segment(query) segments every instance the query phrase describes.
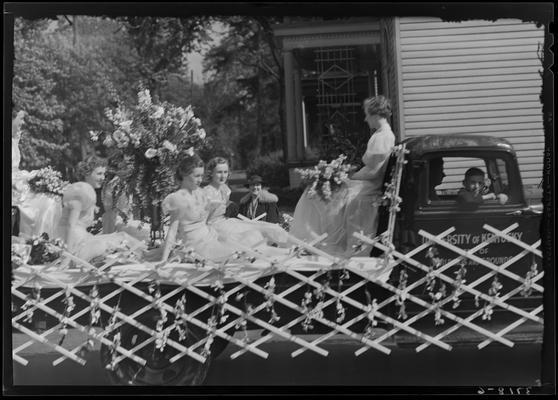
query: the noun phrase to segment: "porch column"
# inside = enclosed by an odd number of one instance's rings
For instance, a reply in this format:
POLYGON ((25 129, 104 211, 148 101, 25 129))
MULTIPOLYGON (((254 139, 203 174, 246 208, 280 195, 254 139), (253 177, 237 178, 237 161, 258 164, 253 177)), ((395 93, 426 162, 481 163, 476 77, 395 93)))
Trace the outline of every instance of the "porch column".
POLYGON ((287 143, 287 156, 286 158, 287 162, 293 162, 297 161, 297 148, 296 127, 295 98, 293 69, 293 56, 292 51, 288 50, 283 52, 284 66, 285 89, 286 115, 287 143))
POLYGON ((302 97, 301 82, 299 69, 298 67, 293 70, 294 90, 294 100, 293 104, 295 111, 295 121, 296 143, 296 148, 297 160, 301 160, 305 159, 305 154, 303 133, 302 131, 303 127, 302 118, 303 120, 302 109, 302 97))

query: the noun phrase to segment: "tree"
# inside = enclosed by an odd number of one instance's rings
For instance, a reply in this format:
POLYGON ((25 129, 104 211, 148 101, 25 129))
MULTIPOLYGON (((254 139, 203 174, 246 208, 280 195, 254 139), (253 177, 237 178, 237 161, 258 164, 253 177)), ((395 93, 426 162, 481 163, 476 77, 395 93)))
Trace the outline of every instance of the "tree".
POLYGON ((206 57, 205 69, 211 76, 209 83, 210 91, 221 92, 221 100, 216 111, 222 121, 231 124, 228 128, 239 132, 235 142, 239 148, 240 160, 244 165, 256 155, 262 153, 268 153, 281 148, 283 144, 282 89, 283 74, 280 59, 277 54, 271 26, 274 19, 263 17, 254 17, 237 16, 219 19, 228 27, 228 31, 220 44, 209 51, 206 57))
POLYGON ((161 97, 163 88, 167 82, 169 75, 173 73, 181 73, 185 75, 186 67, 185 55, 194 50, 198 50, 201 43, 208 40, 207 32, 209 24, 209 17, 202 17, 178 18, 140 17, 126 17, 118 19, 123 25, 126 33, 130 39, 132 45, 141 61, 138 65, 138 70, 146 85, 154 95, 161 97))
POLYGON ((26 114, 20 145, 22 149, 21 167, 25 169, 35 169, 46 165, 54 161, 53 154, 60 153, 68 146, 62 135, 63 125, 62 118, 65 111, 65 106, 54 93, 54 89, 62 76, 59 60, 53 52, 45 51, 51 22, 46 20, 27 21, 17 18, 14 23, 14 64, 13 97, 14 111, 24 110, 26 114))

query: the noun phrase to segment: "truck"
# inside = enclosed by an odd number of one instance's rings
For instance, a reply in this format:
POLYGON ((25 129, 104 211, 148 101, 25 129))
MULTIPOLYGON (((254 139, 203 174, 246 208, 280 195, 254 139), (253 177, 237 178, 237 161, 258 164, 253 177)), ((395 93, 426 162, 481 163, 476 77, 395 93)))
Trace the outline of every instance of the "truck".
MULTIPOLYGON (((281 326, 287 336, 333 332, 348 333, 338 325, 353 320, 349 326, 352 337, 370 338, 365 333, 372 325, 389 331, 395 328, 405 332, 401 324, 416 315, 417 321, 412 327, 432 335, 439 331, 443 306, 459 319, 482 309, 483 316, 474 328, 482 332, 484 325, 505 320, 504 326, 518 318, 510 309, 519 310, 522 316, 542 306, 542 294, 525 284, 542 270, 541 257, 524 248, 536 243, 541 237, 542 206, 530 206, 526 200, 516 154, 507 140, 488 136, 428 135, 404 140, 404 163, 398 163, 395 153, 389 160, 385 180, 386 184, 396 182, 400 201, 395 215, 389 201, 381 207, 378 232, 388 231, 393 216, 392 247, 380 242, 372 250, 371 257, 399 262, 390 272, 387 282, 377 285, 344 268, 291 273, 280 272, 249 283, 225 282, 219 287, 191 288, 183 309, 202 321, 210 320, 220 305, 219 298, 246 314, 258 311, 250 318, 229 327, 225 333, 232 336, 241 329, 281 326), (487 200, 473 209, 462 209, 456 200, 468 168, 479 168, 486 176, 485 191, 505 195, 506 200, 487 200), (360 286, 341 301, 327 291, 333 287, 338 294, 355 286, 360 286), (387 306, 380 308, 383 318, 370 317, 375 305, 383 303, 387 306), (287 293, 282 301, 269 301, 275 298, 266 294, 272 288, 275 293, 287 293), (473 255, 463 256, 463 252, 481 246, 473 255), (301 318, 301 311, 293 312, 297 307, 305 309, 307 318, 301 318), (441 305, 440 300, 451 297, 451 302, 441 305), (497 301, 511 292, 504 304, 497 301), (449 262, 454 265, 437 275, 449 262), (516 242, 503 239, 502 232, 516 242), (456 287, 457 280, 464 286, 456 287), (524 290, 516 289, 523 284, 524 290)), ((166 385, 189 385, 202 383, 214 358, 224 350, 230 341, 221 336, 213 337, 207 359, 204 363, 187 356, 177 357, 178 349, 158 344, 146 330, 121 321, 118 325, 118 345, 128 349, 137 349, 134 354, 147 361, 144 366, 126 356, 116 364, 110 365, 118 354, 106 338, 115 336, 109 330, 99 351, 110 380, 115 384, 166 385)), ((136 317, 135 321, 159 331, 163 312, 147 296, 132 294, 139 291, 165 297, 168 304, 179 304, 181 295, 172 284, 157 284, 155 290, 152 282, 137 282, 127 291, 108 281, 106 284, 84 286, 75 302, 77 309, 89 307, 92 289, 100 291, 96 298, 113 297, 104 304, 136 317)), ((24 321, 18 317, 17 329, 48 329, 61 323, 60 318, 42 307, 24 321)), ((188 324, 186 339, 173 330, 168 338, 185 346, 200 345, 209 331, 195 324, 188 324)), ((114 325, 114 315, 101 309, 97 323, 104 327, 114 325)), ((542 327, 537 323, 525 340, 542 340, 542 327)), ((24 302, 21 293, 13 298, 13 313, 17 316, 24 302)), ((68 305, 58 299, 56 308, 53 302, 46 304, 63 314, 68 305)), ((75 321, 84 327, 91 322, 87 313, 75 321)), ((41 298, 48 298, 61 289, 44 289, 41 298)), ((221 327, 226 322, 218 322, 216 328, 221 327)), ((173 319, 166 316, 167 325, 173 319)), ((32 287, 27 291, 33 296, 32 287)), ((414 343, 421 341, 414 336, 414 343)), ((271 334, 268 329, 262 335, 271 334)))

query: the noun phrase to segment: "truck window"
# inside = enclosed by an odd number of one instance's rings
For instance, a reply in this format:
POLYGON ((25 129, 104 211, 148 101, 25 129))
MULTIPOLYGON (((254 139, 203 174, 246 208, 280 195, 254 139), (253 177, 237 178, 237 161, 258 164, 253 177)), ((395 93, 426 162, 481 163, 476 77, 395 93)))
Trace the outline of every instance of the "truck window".
MULTIPOLYGON (((440 204, 451 204, 456 201, 458 192, 462 189, 466 171, 472 168, 477 168, 484 173, 486 190, 490 192, 510 194, 508 166, 504 159, 496 157, 487 158, 475 157, 460 157, 449 155, 433 157, 428 160, 428 171, 427 175, 428 193, 428 203, 433 205, 440 204)), ((491 203, 490 199, 487 203, 491 203)))

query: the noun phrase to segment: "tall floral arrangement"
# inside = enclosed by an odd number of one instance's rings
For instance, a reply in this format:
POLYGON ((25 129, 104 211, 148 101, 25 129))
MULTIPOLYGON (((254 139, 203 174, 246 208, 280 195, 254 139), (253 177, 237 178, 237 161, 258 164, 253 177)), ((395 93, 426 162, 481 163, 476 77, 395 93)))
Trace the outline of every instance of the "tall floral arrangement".
POLYGON ((322 159, 314 168, 306 169, 298 169, 294 170, 301 176, 302 183, 309 187, 307 194, 310 198, 317 196, 325 202, 329 201, 334 193, 344 186, 349 178, 349 172, 354 168, 349 164, 345 164, 346 156, 341 154, 338 158, 328 163, 322 159))
POLYGON ((182 156, 192 154, 202 146, 206 140, 206 131, 202 128, 200 119, 195 116, 191 106, 184 108, 165 102, 157 102, 152 99, 149 90, 141 89, 138 93, 138 103, 130 108, 120 104, 114 109, 106 108, 105 113, 112 125, 111 131, 90 131, 91 139, 107 148, 110 169, 120 178, 115 190, 114 197, 124 194, 131 196, 134 209, 148 210, 159 204, 165 196, 176 189, 175 169, 182 156))

